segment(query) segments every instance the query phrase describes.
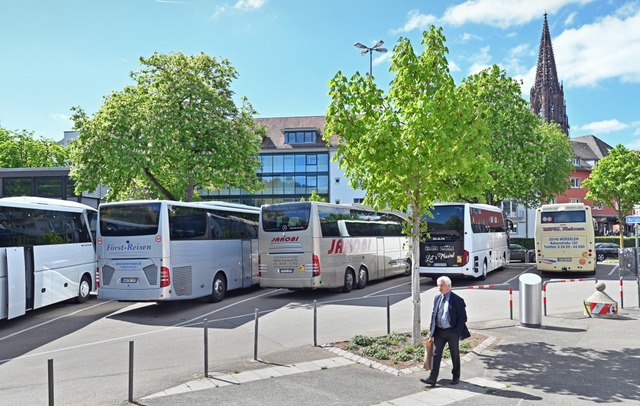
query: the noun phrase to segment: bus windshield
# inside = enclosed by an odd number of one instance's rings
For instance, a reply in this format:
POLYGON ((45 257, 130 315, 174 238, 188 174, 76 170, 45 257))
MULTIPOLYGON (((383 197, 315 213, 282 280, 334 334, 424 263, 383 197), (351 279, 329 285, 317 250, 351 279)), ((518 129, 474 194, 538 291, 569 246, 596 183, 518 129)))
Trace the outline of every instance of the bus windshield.
POLYGON ((567 211, 547 212, 543 212, 541 216, 541 224, 566 223, 582 223, 586 222, 586 213, 583 209, 579 211, 567 211))
POLYGON ((464 206, 460 205, 448 205, 444 206, 437 206, 431 211, 433 218, 425 215, 424 219, 427 223, 427 233, 446 233, 451 235, 455 235, 460 237, 464 235, 464 206))
POLYGON ((114 237, 123 236, 146 235, 153 235, 158 233, 159 218, 161 202, 154 202, 152 203, 100 206, 100 232, 102 236, 114 237))
POLYGON ((267 232, 282 231, 293 231, 306 230, 309 224, 311 204, 309 203, 303 204, 295 203, 293 204, 281 204, 270 206, 263 206, 262 211, 262 224, 263 230, 267 232))

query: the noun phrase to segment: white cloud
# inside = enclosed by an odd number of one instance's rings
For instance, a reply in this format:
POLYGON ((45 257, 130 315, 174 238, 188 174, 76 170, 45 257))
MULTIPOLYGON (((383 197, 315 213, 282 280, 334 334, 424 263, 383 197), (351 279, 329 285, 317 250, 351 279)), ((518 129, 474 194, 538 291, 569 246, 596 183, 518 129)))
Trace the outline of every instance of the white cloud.
POLYGON ((266 0, 238 0, 234 6, 233 7, 234 9, 238 9, 244 11, 259 9, 260 8, 266 4, 266 0))
POLYGON ((372 60, 372 65, 376 66, 390 60, 392 54, 391 52, 387 52, 385 53, 380 54, 372 60))
POLYGON ((442 18, 443 22, 456 26, 458 26, 468 23, 484 24, 504 28, 516 25, 522 25, 540 17, 544 13, 554 14, 567 5, 575 4, 586 5, 594 0, 539 0, 535 1, 527 0, 468 0, 460 4, 448 8, 445 12, 442 18))
POLYGON ((561 79, 569 86, 595 86, 601 81, 609 79, 618 79, 623 82, 640 83, 640 3, 634 3, 633 13, 630 7, 625 7, 622 14, 619 9, 615 16, 605 16, 592 24, 584 25, 576 29, 568 29, 553 40, 554 51, 558 72, 562 72, 561 79))
POLYGON ((461 71, 461 69, 454 61, 448 60, 449 65, 448 65, 450 72, 457 72, 461 71))
POLYGON ((582 125, 578 126, 574 126, 576 130, 580 130, 600 134, 604 134, 618 131, 623 130, 629 128, 629 124, 623 123, 616 119, 612 119, 610 120, 606 120, 589 123, 582 125))
POLYGON ((393 30, 391 30, 392 34, 406 33, 415 30, 425 30, 428 26, 437 22, 437 18, 430 14, 428 15, 419 13, 419 11, 415 10, 411 10, 407 15, 407 21, 403 27, 393 30))
POLYGON ((66 122, 71 121, 70 116, 64 114, 58 113, 54 113, 50 114, 50 116, 54 121, 61 122, 66 122))
POLYGON ((481 40, 483 39, 479 36, 474 34, 468 33, 465 32, 462 36, 461 39, 464 43, 465 42, 472 40, 481 40))
POLYGON ((489 54, 490 46, 485 47, 481 48, 479 53, 475 54, 472 58, 473 58, 473 62, 468 70, 468 74, 471 75, 478 73, 483 70, 491 66, 489 63, 491 60, 491 55, 489 54))
POLYGON ((564 23, 565 26, 569 26, 573 24, 575 17, 578 14, 575 12, 573 12, 569 14, 565 20, 564 23))

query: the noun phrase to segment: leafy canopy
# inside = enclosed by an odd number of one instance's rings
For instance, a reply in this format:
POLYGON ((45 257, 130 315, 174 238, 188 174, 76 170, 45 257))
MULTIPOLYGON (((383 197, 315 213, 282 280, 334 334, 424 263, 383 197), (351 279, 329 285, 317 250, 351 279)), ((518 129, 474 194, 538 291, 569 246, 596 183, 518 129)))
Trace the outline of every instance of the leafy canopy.
MULTIPOLYGON (((598 165, 593 168, 589 178, 583 182, 583 187, 587 189, 586 199, 592 200, 596 203, 607 205, 616 209, 618 219, 620 224, 626 224, 626 215, 632 212, 635 205, 640 203, 640 151, 630 150, 622 145, 618 145, 610 151, 608 155, 598 161, 598 165)), ((621 233, 621 241, 623 236, 621 233)))
POLYGON ((100 182, 112 188, 108 199, 147 198, 161 197, 175 200, 194 200, 197 187, 213 190, 228 186, 254 191, 261 189, 256 174, 260 164, 259 158, 260 146, 265 130, 253 121, 254 109, 244 97, 241 106, 236 106, 230 86, 238 73, 227 59, 219 59, 203 54, 190 56, 179 53, 155 54, 148 58, 139 58, 143 69, 130 75, 135 83, 105 97, 102 107, 91 117, 80 107, 73 107, 75 128, 80 135, 73 149, 71 177, 76 181, 76 191, 94 190, 100 182))
MULTIPOLYGON (((488 156, 486 152, 487 126, 478 116, 465 94, 457 89, 449 71, 446 55, 448 51, 442 29, 431 26, 429 32, 424 32, 422 43, 424 50, 420 55, 416 55, 409 40, 401 37, 395 47, 390 70, 395 76, 386 95, 376 86, 371 75, 364 77, 357 73, 349 80, 339 71, 329 83, 331 100, 326 115, 325 138, 337 133, 340 138, 335 157, 353 187, 361 187, 367 191, 365 202, 377 208, 387 207, 412 213, 409 232, 412 240, 413 258, 419 258, 418 250, 422 218, 435 201, 455 200, 462 196, 482 198, 485 183, 493 183, 488 171, 488 156)), ((413 327, 412 336, 414 341, 420 340, 420 283, 417 263, 413 263, 412 275, 413 327)))
POLYGON ((51 139, 36 138, 33 132, 24 131, 10 131, 0 127, 0 168, 27 168, 50 167, 60 167, 68 165, 68 150, 51 139))

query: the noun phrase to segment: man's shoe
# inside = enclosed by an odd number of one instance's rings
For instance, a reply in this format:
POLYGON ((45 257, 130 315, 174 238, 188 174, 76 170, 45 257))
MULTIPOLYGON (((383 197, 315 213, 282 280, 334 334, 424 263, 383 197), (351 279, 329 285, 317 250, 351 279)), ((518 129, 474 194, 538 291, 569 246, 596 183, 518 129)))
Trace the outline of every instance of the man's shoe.
POLYGON ((450 385, 451 384, 452 385, 456 385, 460 383, 460 380, 455 378, 451 381, 450 385))
POLYGON ((436 381, 429 378, 430 379, 421 378, 420 381, 424 383, 433 387, 436 385, 436 381))

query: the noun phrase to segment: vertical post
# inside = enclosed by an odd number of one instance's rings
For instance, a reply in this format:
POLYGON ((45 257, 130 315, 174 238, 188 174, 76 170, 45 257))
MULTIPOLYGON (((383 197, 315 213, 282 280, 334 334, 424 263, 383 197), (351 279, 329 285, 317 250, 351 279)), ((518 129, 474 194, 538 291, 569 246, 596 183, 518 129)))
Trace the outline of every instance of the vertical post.
POLYGON ((386 302, 387 320, 387 335, 390 335, 391 331, 390 324, 390 298, 388 294, 386 297, 386 302))
POLYGON ((317 300, 314 300, 313 322, 313 340, 314 346, 317 346, 317 300))
POLYGON ((133 380, 134 358, 134 341, 130 341, 129 344, 129 380, 128 395, 128 399, 129 403, 133 403, 133 380))
POLYGON ((372 59, 373 49, 369 49, 370 59, 370 76, 372 76, 372 59))
POLYGON ((547 316, 547 303, 546 288, 547 282, 546 280, 543 284, 543 302, 544 312, 544 316, 547 316))
POLYGON ((624 309, 624 305, 623 288, 623 278, 621 275, 620 280, 620 295, 621 309, 624 309))
POLYGON ((509 286, 509 292, 510 298, 509 302, 510 306, 510 319, 513 320, 513 307, 512 290, 513 290, 511 286, 509 286))
POLYGON ((204 375, 206 379, 208 376, 208 321, 206 318, 203 320, 204 340, 204 375))
POLYGON ((256 307, 255 312, 255 319, 254 340, 254 356, 253 360, 256 361, 258 360, 258 323, 259 311, 256 307))
POLYGON ((48 401, 49 406, 53 406, 54 404, 54 380, 53 363, 53 359, 48 359, 48 391, 49 403, 48 401))

